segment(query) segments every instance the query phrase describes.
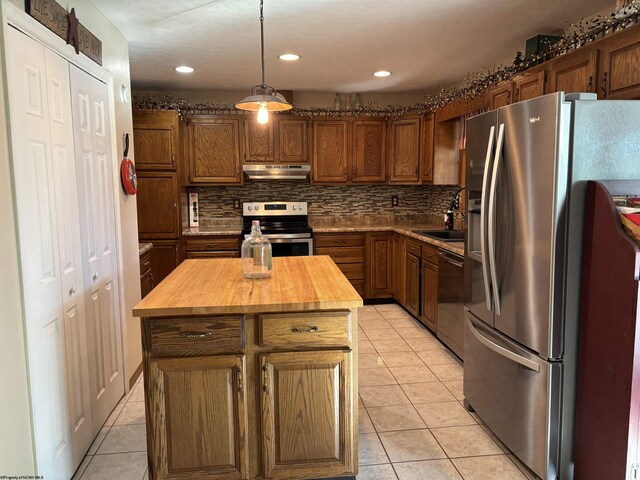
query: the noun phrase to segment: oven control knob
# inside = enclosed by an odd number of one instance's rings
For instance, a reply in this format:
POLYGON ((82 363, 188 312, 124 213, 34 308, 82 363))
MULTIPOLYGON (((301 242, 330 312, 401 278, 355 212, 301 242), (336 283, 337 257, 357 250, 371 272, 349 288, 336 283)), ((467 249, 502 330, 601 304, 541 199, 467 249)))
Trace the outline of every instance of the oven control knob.
POLYGON ((250 212, 253 208, 250 204, 247 208, 250 212))
POLYGON ((293 211, 297 210, 297 206, 293 205, 295 206, 292 207, 293 211))
POLYGON ((303 205, 299 205, 299 207, 298 207, 301 212, 303 209, 303 205))

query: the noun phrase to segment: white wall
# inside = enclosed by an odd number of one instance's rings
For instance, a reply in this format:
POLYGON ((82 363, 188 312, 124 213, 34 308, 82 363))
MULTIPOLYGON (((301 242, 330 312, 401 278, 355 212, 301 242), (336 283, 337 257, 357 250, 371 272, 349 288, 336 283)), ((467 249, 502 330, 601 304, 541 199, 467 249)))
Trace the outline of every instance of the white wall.
MULTIPOLYGON (((17 231, 14 210, 9 158, 6 93, 3 76, 0 77, 0 181, 0 270, 0 475, 33 475, 35 467, 26 361, 18 256, 17 231)), ((122 132, 132 132, 131 104, 121 102, 120 89, 122 84, 130 89, 128 42, 112 24, 87 0, 63 1, 57 2, 68 9, 74 6, 79 20, 103 42, 103 66, 112 73, 114 80, 118 158, 122 153, 122 132)), ((124 355, 127 380, 142 360, 139 320, 131 316, 131 310, 140 298, 140 289, 136 199, 120 193, 122 249, 124 264, 124 291, 126 310, 124 355)), ((9 0, 21 9, 25 8, 23 0, 9 0)), ((0 67, 4 60, 0 58, 0 67)), ((119 168, 119 163, 113 168, 119 168)))

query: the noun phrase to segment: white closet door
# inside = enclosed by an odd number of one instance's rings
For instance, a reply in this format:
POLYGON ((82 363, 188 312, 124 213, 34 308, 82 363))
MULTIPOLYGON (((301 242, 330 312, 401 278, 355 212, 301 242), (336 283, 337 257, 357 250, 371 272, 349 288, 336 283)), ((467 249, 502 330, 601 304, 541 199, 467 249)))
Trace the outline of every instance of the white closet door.
POLYGON ((68 62, 50 50, 45 48, 48 99, 56 197, 58 224, 59 251, 66 344, 66 363, 68 375, 68 384, 70 425, 75 464, 79 465, 94 438, 94 428, 91 417, 91 398, 89 388, 89 363, 84 298, 84 284, 82 264, 80 221, 76 176, 72 113, 68 62))
POLYGON ((88 324, 90 363, 89 373, 91 386, 93 423, 95 431, 103 424, 124 393, 124 379, 122 355, 120 312, 118 306, 117 257, 113 179, 114 171, 117 167, 112 156, 111 146, 108 90, 105 84, 70 64, 70 74, 78 189, 81 207, 82 248, 85 283, 85 301, 88 324))
POLYGON ((45 54, 44 46, 10 27, 6 37, 7 70, 11 124, 14 181, 17 210, 28 353, 35 442, 38 473, 51 478, 70 478, 75 469, 70 435, 65 357, 65 314, 62 303, 62 273, 59 259, 58 226, 55 192, 56 162, 69 160, 70 150, 65 150, 54 158, 50 131, 45 54))

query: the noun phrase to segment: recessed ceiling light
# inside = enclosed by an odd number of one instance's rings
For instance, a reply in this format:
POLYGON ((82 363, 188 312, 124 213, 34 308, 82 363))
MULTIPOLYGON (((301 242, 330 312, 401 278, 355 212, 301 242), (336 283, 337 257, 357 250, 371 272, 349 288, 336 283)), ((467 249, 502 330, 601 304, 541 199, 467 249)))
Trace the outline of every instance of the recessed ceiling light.
POLYGON ((376 77, 387 77, 391 75, 391 73, 390 71, 382 70, 381 71, 377 71, 372 74, 376 77))
POLYGON ((176 71, 180 73, 192 73, 194 70, 194 68, 187 66, 179 66, 175 68, 176 71))
POLYGON ((279 56, 280 59, 286 61, 295 61, 301 58, 300 57, 300 56, 296 54, 290 53, 286 53, 288 54, 283 54, 279 56))

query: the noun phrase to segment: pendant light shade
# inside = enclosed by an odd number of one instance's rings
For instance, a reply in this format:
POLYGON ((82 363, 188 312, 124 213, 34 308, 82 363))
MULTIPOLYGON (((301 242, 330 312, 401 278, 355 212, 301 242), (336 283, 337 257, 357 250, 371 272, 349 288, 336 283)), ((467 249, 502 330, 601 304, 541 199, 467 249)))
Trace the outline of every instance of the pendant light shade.
POLYGON ((260 0, 260 7, 261 46, 261 61, 262 83, 253 87, 251 91, 251 95, 236 103, 235 107, 240 110, 255 111, 259 112, 258 119, 259 123, 266 123, 268 120, 268 112, 275 111, 284 111, 292 109, 294 107, 286 101, 282 95, 278 94, 273 87, 266 85, 264 71, 264 55, 263 0, 260 0))

